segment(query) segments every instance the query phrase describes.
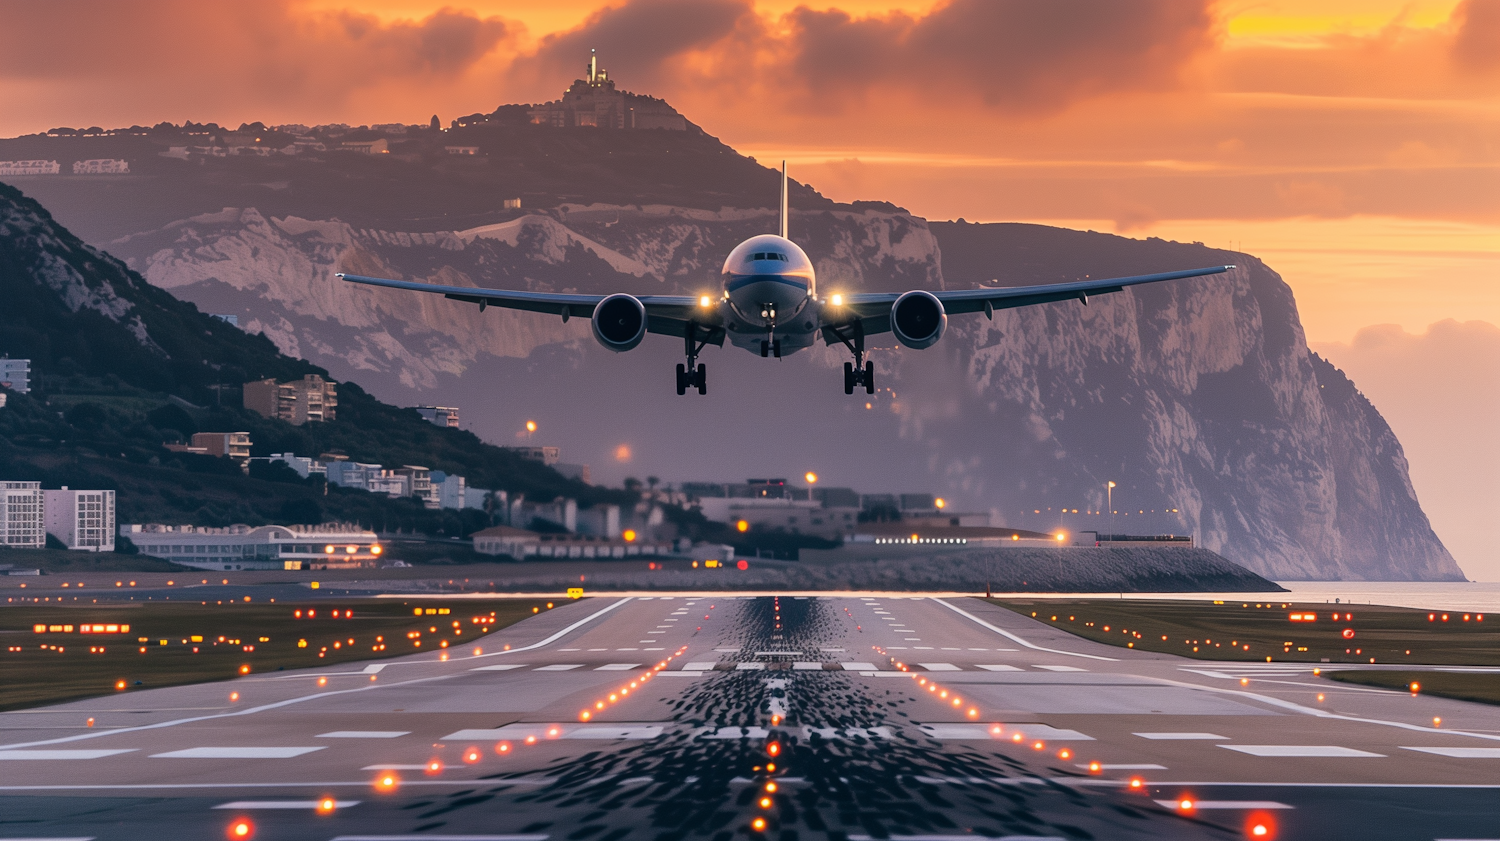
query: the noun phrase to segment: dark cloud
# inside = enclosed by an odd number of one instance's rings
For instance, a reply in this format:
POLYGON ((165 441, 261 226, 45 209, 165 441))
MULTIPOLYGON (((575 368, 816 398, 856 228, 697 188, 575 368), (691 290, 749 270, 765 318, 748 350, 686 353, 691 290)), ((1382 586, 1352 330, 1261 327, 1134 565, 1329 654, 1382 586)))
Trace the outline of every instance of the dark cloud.
POLYGON ((1171 86, 1184 64, 1215 41, 1215 22, 1207 0, 1146 0, 1124 3, 1113 0, 955 0, 920 18, 900 13, 857 19, 840 10, 816 11, 801 7, 787 17, 793 27, 790 68, 814 96, 859 94, 878 86, 905 86, 942 100, 975 96, 987 105, 1016 110, 1055 110, 1080 97, 1102 92, 1171 86))
MULTIPOLYGON (((629 81, 634 90, 643 90, 666 75, 672 60, 687 52, 710 48, 742 28, 755 26, 751 0, 633 0, 624 5, 600 10, 577 29, 544 38, 534 56, 516 62, 515 75, 536 79, 578 78, 591 49, 597 49, 602 65, 616 78, 629 81)), ((761 46, 753 38, 741 45, 746 59, 751 59, 761 46)))
POLYGON ((1459 25, 1454 45, 1454 56, 1460 66, 1473 70, 1492 71, 1500 67, 1500 0, 1464 0, 1455 10, 1453 18, 1459 25))
POLYGON ((111 0, 66 0, 46 3, 10 2, 0 7, 6 25, 0 28, 0 77, 40 80, 98 79, 101 84, 173 80, 185 90, 218 85, 225 93, 257 93, 269 97, 328 99, 393 78, 457 75, 495 49, 511 32, 504 21, 445 8, 421 20, 383 22, 372 16, 348 12, 308 13, 292 0, 267 0, 255 3, 206 3, 195 0, 162 0, 124 4, 111 0))

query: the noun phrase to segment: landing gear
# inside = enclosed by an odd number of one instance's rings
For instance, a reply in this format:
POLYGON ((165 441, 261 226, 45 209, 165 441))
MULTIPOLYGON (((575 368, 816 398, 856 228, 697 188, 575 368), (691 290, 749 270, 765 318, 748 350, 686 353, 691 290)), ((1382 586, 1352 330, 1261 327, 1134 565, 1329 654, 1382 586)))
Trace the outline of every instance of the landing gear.
POLYGON ((779 340, 763 340, 761 344, 761 357, 766 358, 773 355, 776 358, 781 358, 781 345, 779 340))
POLYGON ((862 368, 858 368, 852 363, 848 362, 844 363, 844 389, 846 394, 853 394, 856 386, 863 385, 868 394, 874 394, 875 390, 874 379, 874 368, 873 361, 867 360, 862 368))
POLYGON ((706 365, 702 363, 696 364, 696 370, 680 363, 676 367, 676 379, 677 393, 682 396, 690 388, 696 388, 700 394, 706 394, 706 365))
POLYGON ((701 331, 695 322, 689 321, 686 326, 684 335, 687 360, 686 365, 680 363, 676 367, 676 387, 678 395, 684 395, 689 388, 697 388, 699 395, 706 395, 706 364, 696 362, 698 353, 708 344, 708 337, 712 335, 712 331, 701 331), (700 334, 703 338, 700 342, 700 334))
POLYGON ((864 360, 864 335, 861 321, 854 321, 850 325, 842 326, 827 325, 823 329, 829 337, 843 342, 855 356, 854 361, 844 363, 844 389, 846 394, 853 394, 856 387, 862 385, 868 394, 875 394, 875 373, 873 361, 864 360))

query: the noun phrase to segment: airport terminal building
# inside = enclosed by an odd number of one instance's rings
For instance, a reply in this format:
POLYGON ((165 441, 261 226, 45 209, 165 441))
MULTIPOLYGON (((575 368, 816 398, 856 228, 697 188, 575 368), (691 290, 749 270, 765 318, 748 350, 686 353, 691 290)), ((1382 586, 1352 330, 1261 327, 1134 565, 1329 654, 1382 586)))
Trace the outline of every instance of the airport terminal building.
POLYGON ((130 539, 140 553, 182 565, 207 570, 375 568, 383 550, 375 533, 351 524, 327 523, 315 526, 260 526, 234 525, 226 528, 133 524, 120 526, 120 534, 130 539))

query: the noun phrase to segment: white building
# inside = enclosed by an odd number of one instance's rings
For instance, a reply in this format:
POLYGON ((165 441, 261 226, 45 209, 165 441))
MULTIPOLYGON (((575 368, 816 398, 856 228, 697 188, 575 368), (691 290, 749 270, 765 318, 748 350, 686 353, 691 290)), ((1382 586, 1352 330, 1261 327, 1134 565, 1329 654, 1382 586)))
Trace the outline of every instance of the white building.
POLYGON ((30 359, 20 359, 0 358, 0 387, 21 394, 29 393, 30 359))
MULTIPOLYGON (((283 462, 305 479, 313 475, 327 475, 327 466, 323 463, 312 458, 297 456, 292 453, 273 454, 264 460, 274 462, 283 462)), ((262 460, 253 457, 251 461, 262 460)))
POLYGON ((455 407, 429 406, 418 406, 415 410, 427 421, 441 427, 454 428, 459 428, 459 409, 455 407))
POLYGON ((542 534, 524 529, 502 526, 497 526, 471 534, 475 553, 490 555, 506 555, 518 559, 531 557, 550 558, 619 558, 669 554, 674 551, 669 541, 660 543, 593 536, 566 534, 542 534))
POLYGON ((334 460, 327 463, 325 469, 327 480, 330 484, 353 489, 372 490, 371 483, 372 479, 378 479, 382 471, 382 465, 369 463, 361 463, 343 460, 334 460))
POLYGON ((460 510, 470 507, 468 497, 468 491, 465 478, 457 475, 447 474, 443 471, 432 471, 430 475, 432 486, 436 493, 440 508, 460 510))
POLYGON ((405 494, 419 499, 427 509, 436 509, 440 507, 440 492, 433 485, 429 468, 422 466, 405 465, 393 472, 406 479, 407 485, 405 494))
POLYGON ((577 502, 573 499, 558 498, 549 503, 540 503, 528 501, 523 497, 519 497, 510 503, 508 517, 510 524, 519 528, 528 528, 534 519, 539 519, 563 527, 569 532, 577 532, 577 502))
POLYGON ((619 538, 622 532, 620 506, 612 504, 598 504, 577 513, 578 531, 583 534, 611 538, 619 538))
POLYGON ((45 498, 39 482, 13 481, 0 481, 0 530, 0 545, 11 548, 43 548, 45 544, 45 498))
POLYGON ((92 159, 88 160, 76 161, 72 165, 72 173, 77 174, 129 174, 129 166, 127 160, 117 159, 92 159))
POLYGON ((0 176, 35 175, 54 175, 60 173, 60 164, 54 160, 28 160, 26 161, 0 161, 0 176))
POLYGON ((115 509, 116 493, 112 490, 70 490, 66 485, 59 490, 44 490, 45 532, 63 543, 68 549, 98 552, 112 552, 115 548, 115 509))
POLYGON ((119 531, 133 542, 140 553, 194 568, 214 570, 269 569, 317 569, 374 567, 384 551, 375 533, 351 524, 327 523, 315 526, 256 526, 236 525, 225 528, 134 524, 121 526, 119 531))

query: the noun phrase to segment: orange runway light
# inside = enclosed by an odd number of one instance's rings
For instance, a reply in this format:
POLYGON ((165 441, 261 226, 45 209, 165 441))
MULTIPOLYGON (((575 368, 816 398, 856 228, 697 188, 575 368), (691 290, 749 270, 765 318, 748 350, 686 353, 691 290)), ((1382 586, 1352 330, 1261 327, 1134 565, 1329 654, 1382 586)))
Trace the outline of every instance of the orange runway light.
POLYGON ((781 748, 778 742, 771 742, 766 745, 766 750, 769 755, 774 757, 779 755, 781 748))
POLYGON ((331 813, 336 809, 337 805, 336 801, 332 798, 325 797, 319 801, 317 809, 320 813, 331 813))
POLYGON ((1441 717, 1433 717, 1433 727, 1440 727, 1442 721, 1441 717))
POLYGON ((253 837, 254 829, 253 824, 247 819, 239 819, 232 822, 228 829, 228 837, 235 839, 248 839, 253 837))
POLYGON ((536 735, 529 735, 525 737, 524 742, 529 745, 535 744, 537 741, 536 735))
POLYGON ((752 829, 757 832, 763 831, 766 827, 767 823, 765 819, 757 817, 751 822, 752 829))
POLYGON ((116 681, 115 688, 118 690, 124 690, 127 685, 126 681, 122 680, 116 681))
POLYGON ((386 773, 377 778, 375 785, 378 790, 385 791, 391 791, 395 790, 399 783, 399 779, 394 773, 386 773))
POLYGON ((588 721, 592 717, 592 713, 588 710, 582 710, 579 715, 580 721, 588 721))
POLYGON ((773 802, 772 798, 768 797, 762 797, 759 802, 760 807, 764 809, 768 809, 772 807, 773 802))
POLYGON ((1088 770, 1092 773, 1102 773, 1102 764, 1096 761, 1089 762, 1088 770))
POLYGON ((463 756, 464 762, 471 764, 478 762, 481 757, 479 750, 471 747, 466 750, 463 756))
POLYGON ((1177 803, 1177 807, 1180 811, 1189 812, 1193 810, 1195 806, 1194 801, 1189 798, 1183 798, 1177 803))
POLYGON ((231 692, 229 698, 231 702, 237 701, 239 698, 239 692, 231 692))
POLYGON ((1129 784, 1130 789, 1135 790, 1139 790, 1143 788, 1145 782, 1139 777, 1130 779, 1129 784))
POLYGON ((436 774, 440 773, 443 767, 441 761, 433 759, 426 765, 425 772, 429 774, 436 774))
POLYGON ((769 781, 765 787, 765 791, 769 793, 775 793, 778 789, 778 785, 773 781, 769 781))
POLYGON ((1065 760, 1070 759, 1072 755, 1069 750, 1065 748, 1059 751, 1058 756, 1060 759, 1065 760))
POLYGON ((1246 817, 1245 833, 1248 838, 1257 839, 1274 839, 1276 832, 1276 826, 1271 815, 1263 812, 1255 812, 1246 817))
POLYGON ((511 749, 511 745, 505 742, 501 742, 496 744, 495 751, 496 753, 502 755, 509 753, 511 749))
POLYGON ((1046 747, 1042 741, 1038 741, 1033 744, 1033 749, 1039 751, 1044 749, 1046 747))

